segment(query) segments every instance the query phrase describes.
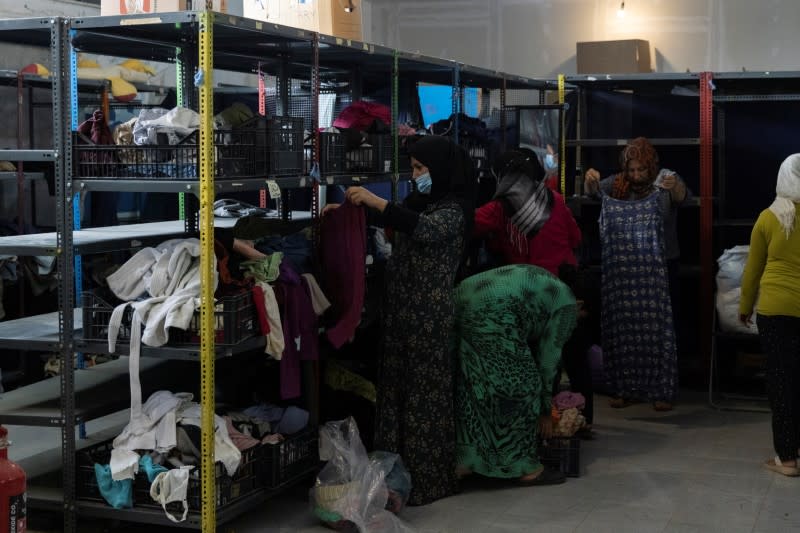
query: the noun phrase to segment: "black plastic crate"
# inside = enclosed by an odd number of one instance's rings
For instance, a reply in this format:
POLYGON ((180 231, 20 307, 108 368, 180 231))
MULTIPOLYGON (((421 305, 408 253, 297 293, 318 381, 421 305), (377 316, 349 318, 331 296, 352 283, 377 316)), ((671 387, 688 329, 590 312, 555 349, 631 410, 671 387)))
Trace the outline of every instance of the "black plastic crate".
MULTIPOLYGON (((97 145, 81 134, 73 134, 73 158, 76 176, 84 179, 118 177, 159 180, 196 180, 199 176, 199 132, 195 131, 184 138, 177 144, 168 144, 165 135, 158 134, 163 141, 156 145, 97 145)), ((214 160, 217 178, 235 178, 259 176, 265 173, 264 163, 257 158, 258 132, 253 129, 214 130, 214 160)))
MULTIPOLYGON (((244 291, 237 294, 219 298, 215 306, 214 318, 215 326, 215 345, 235 345, 257 334, 258 325, 257 315, 251 291, 244 291)), ((93 292, 83 292, 81 296, 82 302, 83 339, 106 342, 108 338, 108 324, 115 306, 93 292)), ((188 330, 182 330, 175 328, 170 328, 168 345, 200 345, 199 327, 200 315, 199 309, 194 314, 188 330)), ((117 342, 130 340, 133 309, 129 305, 124 311, 117 338, 117 342)))
POLYGON ((312 472, 319 465, 318 444, 318 428, 308 428, 293 435, 286 436, 285 440, 277 444, 264 444, 261 448, 263 459, 259 464, 261 470, 259 476, 264 487, 272 490, 294 482, 312 472))
MULTIPOLYGON (((215 489, 217 506, 222 507, 258 489, 259 462, 263 460, 262 444, 243 451, 240 464, 233 476, 229 476, 221 463, 215 463, 215 489)), ((109 464, 113 442, 109 440, 85 449, 78 452, 76 466, 77 470, 76 481, 76 490, 78 499, 105 503, 98 486, 94 469, 94 463, 109 464)), ((141 471, 134 478, 132 495, 133 507, 150 507, 161 508, 161 506, 150 497, 150 484, 145 473, 141 471)), ((195 467, 190 475, 187 493, 187 503, 190 510, 199 511, 201 507, 202 489, 199 467, 195 467)), ((167 510, 174 514, 182 514, 182 505, 178 502, 167 504, 167 510)))
POLYGON ((347 134, 323 131, 320 135, 320 171, 324 175, 347 173, 372 174, 379 173, 387 173, 391 171, 392 151, 393 144, 391 135, 385 134, 373 134, 369 135, 366 143, 350 147, 347 134))
POLYGON ((548 439, 541 441, 538 450, 540 460, 543 465, 560 470, 568 477, 580 477, 580 439, 576 437, 553 437, 548 439))
POLYGON ((270 117, 258 116, 249 120, 240 126, 240 129, 256 131, 257 148, 255 154, 257 165, 270 175, 298 175, 304 173, 304 163, 303 159, 304 149, 303 143, 304 129, 304 122, 302 118, 286 116, 274 116, 270 117))

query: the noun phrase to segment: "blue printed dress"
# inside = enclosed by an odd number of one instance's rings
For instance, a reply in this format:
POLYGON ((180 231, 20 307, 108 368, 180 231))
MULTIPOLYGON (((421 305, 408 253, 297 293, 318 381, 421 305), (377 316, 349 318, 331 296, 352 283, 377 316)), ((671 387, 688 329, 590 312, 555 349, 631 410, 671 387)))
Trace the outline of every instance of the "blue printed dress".
POLYGON ((600 220, 600 231, 602 243, 602 311, 601 315, 604 369, 613 391, 622 399, 673 402, 678 387, 677 356, 666 263, 663 224, 658 191, 640 200, 619 200, 603 193, 600 220))

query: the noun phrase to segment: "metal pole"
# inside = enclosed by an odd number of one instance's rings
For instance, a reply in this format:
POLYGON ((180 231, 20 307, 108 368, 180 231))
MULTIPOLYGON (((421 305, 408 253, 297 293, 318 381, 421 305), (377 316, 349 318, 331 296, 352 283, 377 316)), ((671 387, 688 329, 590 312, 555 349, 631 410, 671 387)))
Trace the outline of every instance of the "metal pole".
POLYGON ((215 420, 214 372, 215 358, 214 343, 215 339, 213 291, 215 271, 214 267, 213 232, 214 181, 215 175, 213 125, 213 31, 214 13, 206 11, 199 14, 199 47, 198 74, 200 126, 199 132, 200 152, 200 195, 199 222, 201 249, 200 273, 201 291, 201 348, 200 352, 201 366, 201 524, 203 533, 214 533, 216 529, 215 455, 214 450, 215 420))

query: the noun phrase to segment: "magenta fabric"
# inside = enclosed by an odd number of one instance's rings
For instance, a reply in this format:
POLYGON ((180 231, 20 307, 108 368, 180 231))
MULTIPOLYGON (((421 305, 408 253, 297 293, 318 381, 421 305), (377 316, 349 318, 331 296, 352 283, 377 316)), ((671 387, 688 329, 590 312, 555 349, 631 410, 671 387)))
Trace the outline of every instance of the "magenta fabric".
POLYGON ((366 235, 366 216, 364 208, 345 202, 339 207, 328 212, 322 219, 320 253, 324 291, 333 306, 328 312, 334 321, 325 334, 334 347, 338 348, 353 337, 360 320, 364 301, 365 285, 366 235))
POLYGON ((257 316, 261 335, 268 335, 270 332, 270 328, 268 320, 267 313, 265 306, 263 289, 257 285, 255 285, 251 288, 253 301, 257 316))
POLYGON ((333 122, 333 126, 339 128, 353 128, 364 131, 370 127, 375 119, 381 120, 385 125, 391 125, 391 109, 387 106, 381 104, 362 101, 358 101, 345 108, 333 122))
POLYGON ((568 391, 561 391, 553 398, 552 403, 559 411, 561 411, 572 408, 583 409, 585 405, 585 397, 580 393, 568 391))

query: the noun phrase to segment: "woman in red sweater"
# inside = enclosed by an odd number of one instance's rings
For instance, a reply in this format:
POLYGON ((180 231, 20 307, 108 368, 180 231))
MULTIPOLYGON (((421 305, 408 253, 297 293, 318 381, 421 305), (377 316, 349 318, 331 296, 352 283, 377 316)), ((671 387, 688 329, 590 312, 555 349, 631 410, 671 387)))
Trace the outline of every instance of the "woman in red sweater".
MULTIPOLYGON (((574 252, 581 242, 581 232, 563 197, 557 192, 549 188, 545 180, 545 171, 534 151, 523 149, 505 152, 499 159, 494 170, 498 183, 494 198, 476 210, 474 224, 473 236, 483 240, 496 266, 510 264, 530 264, 546 269, 569 285, 576 292, 577 262, 574 252)), ((568 375, 571 389, 582 394, 586 401, 584 410, 587 426, 580 436, 591 439, 591 426, 593 422, 593 392, 590 366, 586 355, 589 344, 585 326, 579 321, 578 326, 563 350, 562 364, 568 375)), ((580 311, 579 317, 583 317, 584 312, 580 311)))
POLYGON ((543 267, 558 276, 560 267, 564 264, 574 267, 578 264, 573 251, 581 242, 581 232, 571 212, 560 194, 549 189, 543 180, 545 172, 535 154, 521 151, 508 151, 500 158, 497 168, 498 187, 494 199, 476 210, 473 236, 485 240, 487 248, 501 264, 529 264, 543 267))

